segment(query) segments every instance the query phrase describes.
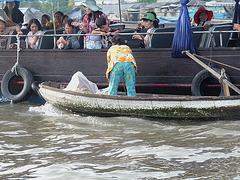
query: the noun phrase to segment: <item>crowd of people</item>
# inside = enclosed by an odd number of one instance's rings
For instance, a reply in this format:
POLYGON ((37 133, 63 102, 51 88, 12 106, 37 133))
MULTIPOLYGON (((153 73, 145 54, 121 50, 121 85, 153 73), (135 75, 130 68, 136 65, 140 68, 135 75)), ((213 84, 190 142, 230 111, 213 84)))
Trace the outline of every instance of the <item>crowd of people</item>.
MULTIPOLYGON (((64 36, 59 39, 57 43, 60 49, 73 48, 79 48, 79 45, 72 45, 71 41, 78 38, 69 35, 71 34, 77 34, 79 30, 83 33, 90 35, 85 37, 85 49, 93 49, 110 48, 112 44, 112 36, 117 33, 122 33, 119 29, 110 28, 110 23, 107 15, 102 12, 100 7, 97 5, 95 0, 87 0, 81 4, 85 10, 85 14, 82 18, 81 22, 74 21, 67 15, 58 10, 54 15, 55 25, 51 20, 50 16, 47 14, 42 15, 40 22, 36 19, 34 19, 33 27, 38 30, 36 32, 29 26, 29 22, 32 22, 32 19, 28 20, 28 22, 24 22, 24 16, 21 12, 15 5, 14 1, 10 2, 6 2, 6 6, 0 10, 1 21, 6 27, 17 26, 21 27, 21 25, 29 30, 28 36, 32 36, 32 38, 27 38, 27 47, 29 48, 36 49, 37 47, 39 38, 33 37, 33 35, 41 35, 43 31, 51 29, 65 29, 65 33, 69 36, 64 36), (68 30, 71 29, 71 31, 66 31, 66 26, 68 30), (72 23, 68 25, 70 21, 72 23), (71 44, 70 46, 66 44, 71 44)), ((143 42, 143 46, 150 47, 149 42, 150 34, 155 31, 156 28, 159 28, 159 20, 155 12, 147 12, 140 20, 139 28, 144 28, 147 35, 133 35, 133 39, 137 39, 143 42)), ((211 20, 213 17, 213 12, 206 9, 204 7, 200 7, 194 16, 195 26, 203 26, 204 30, 208 30, 211 24, 211 20)), ((1 34, 6 34, 12 29, 7 27, 5 31, 1 30, 1 34)), ((239 26, 235 25, 235 29, 240 29, 239 26)), ((4 46, 0 46, 3 48, 4 46)))
MULTIPOLYGON (((50 17, 47 13, 42 16, 40 21, 34 18, 27 22, 23 23, 24 16, 19 9, 15 7, 15 2, 6 2, 6 5, 4 9, 0 9, 0 35, 6 35, 12 30, 17 31, 18 34, 23 34, 20 27, 26 27, 29 31, 26 40, 27 48, 36 49, 38 48, 39 38, 43 31, 50 29, 64 29, 65 36, 60 37, 57 41, 57 45, 59 49, 76 49, 80 48, 80 44, 78 36, 74 35, 80 31, 88 35, 85 38, 85 49, 95 49, 108 48, 107 57, 107 62, 108 66, 106 74, 109 84, 109 89, 108 94, 116 96, 119 83, 123 75, 124 76, 126 84, 128 96, 136 96, 135 86, 137 65, 130 47, 126 45, 124 40, 118 33, 122 32, 119 29, 111 28, 107 15, 102 12, 100 7, 96 5, 96 0, 85 0, 87 1, 82 3, 86 13, 82 18, 82 22, 78 22, 72 19, 67 15, 64 15, 61 11, 57 11, 54 15, 55 23, 54 25, 50 17)), ((146 31, 146 35, 133 35, 133 38, 143 41, 144 47, 149 47, 150 34, 157 28, 159 28, 159 20, 155 12, 147 12, 140 20, 139 28, 144 28, 146 31)), ((202 26, 205 30, 209 30, 213 16, 213 12, 208 10, 201 6, 194 15, 194 19, 195 25, 192 20, 191 24, 195 26, 202 26)), ((0 42, 1 48, 6 48, 7 41, 7 37, 0 37, 0 42)), ((240 30, 240 26, 234 25, 235 30, 240 30)), ((15 46, 10 45, 10 48, 15 46)))

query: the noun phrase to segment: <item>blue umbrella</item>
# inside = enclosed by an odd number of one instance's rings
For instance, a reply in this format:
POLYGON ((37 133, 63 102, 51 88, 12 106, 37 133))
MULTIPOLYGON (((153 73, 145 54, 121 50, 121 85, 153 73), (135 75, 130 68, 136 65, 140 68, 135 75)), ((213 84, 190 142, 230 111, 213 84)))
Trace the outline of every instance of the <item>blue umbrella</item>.
POLYGON ((235 2, 236 2, 234 11, 233 15, 233 19, 232 23, 235 24, 233 23, 239 24, 240 15, 240 11, 239 0, 235 0, 235 2))
MULTIPOLYGON (((235 24, 239 24, 240 22, 240 11, 239 0, 235 0, 236 3, 235 6, 233 14, 233 18, 232 22, 233 26, 235 24)), ((233 33, 232 36, 232 38, 238 38, 238 33, 233 33)))
POLYGON ((182 51, 187 50, 191 52, 189 53, 195 53, 195 49, 194 48, 192 32, 188 10, 186 4, 189 3, 189 0, 181 0, 182 7, 181 8, 180 14, 175 28, 174 35, 173 43, 172 48, 172 57, 188 57, 184 54, 182 54, 182 51))

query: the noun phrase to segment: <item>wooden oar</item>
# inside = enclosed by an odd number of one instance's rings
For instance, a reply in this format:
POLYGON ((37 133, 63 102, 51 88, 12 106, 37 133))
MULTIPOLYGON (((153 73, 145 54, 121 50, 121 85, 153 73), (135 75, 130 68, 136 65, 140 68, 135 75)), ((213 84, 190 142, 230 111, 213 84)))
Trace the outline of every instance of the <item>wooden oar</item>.
POLYGON ((235 67, 230 65, 219 62, 205 57, 195 54, 192 54, 195 56, 199 58, 201 58, 208 61, 218 64, 223 66, 228 67, 235 70, 240 71, 240 68, 235 67))
MULTIPOLYGON (((223 77, 211 68, 205 64, 201 61, 188 51, 183 51, 183 53, 184 53, 193 60, 201 66, 208 71, 214 76, 221 82, 221 79, 223 83, 223 87, 225 86, 224 84, 226 84, 236 92, 239 94, 240 94, 240 90, 234 85, 226 79, 222 78, 223 77)), ((226 90, 226 87, 223 89, 226 90)), ((228 94, 227 92, 224 94, 228 94)))

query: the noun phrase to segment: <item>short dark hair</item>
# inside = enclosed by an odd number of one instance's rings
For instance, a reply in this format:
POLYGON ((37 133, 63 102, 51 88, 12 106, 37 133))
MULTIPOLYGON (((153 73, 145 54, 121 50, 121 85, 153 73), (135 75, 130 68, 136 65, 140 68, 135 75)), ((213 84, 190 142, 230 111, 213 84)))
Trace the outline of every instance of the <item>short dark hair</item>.
POLYGON ((96 22, 97 27, 101 28, 100 27, 107 24, 106 21, 106 19, 104 18, 99 18, 96 22))
POLYGON ((59 14, 62 16, 64 15, 64 13, 60 11, 57 11, 57 13, 56 11, 54 15, 59 14))
POLYGON ((36 19, 31 19, 28 24, 27 28, 29 31, 31 26, 34 22, 38 27, 38 30, 41 30, 41 26, 40 22, 36 19))
POLYGON ((112 42, 119 45, 125 45, 125 41, 124 40, 119 34, 115 34, 112 38, 112 42))
POLYGON ((72 22, 75 20, 71 19, 68 19, 65 25, 67 24, 69 26, 73 28, 74 28, 76 27, 72 25, 72 22))
POLYGON ((66 18, 69 18, 69 16, 65 14, 65 16, 64 14, 61 18, 61 22, 62 21, 66 18))
POLYGON ((50 16, 46 14, 43 14, 42 17, 43 19, 43 17, 47 19, 49 22, 50 20, 50 16))

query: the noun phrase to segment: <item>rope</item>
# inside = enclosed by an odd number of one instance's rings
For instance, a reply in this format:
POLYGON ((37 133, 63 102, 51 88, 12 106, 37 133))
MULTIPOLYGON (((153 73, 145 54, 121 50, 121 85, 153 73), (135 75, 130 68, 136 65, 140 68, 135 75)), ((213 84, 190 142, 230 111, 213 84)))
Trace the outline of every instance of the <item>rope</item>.
POLYGON ((240 71, 240 68, 235 67, 230 65, 219 62, 205 57, 195 54, 193 55, 199 58, 201 58, 208 61, 221 65, 235 70, 240 71))
POLYGON ((18 77, 17 68, 19 60, 20 45, 20 39, 19 34, 16 35, 17 43, 17 60, 15 64, 12 68, 11 71, 14 72, 15 70, 15 73, 18 77))

